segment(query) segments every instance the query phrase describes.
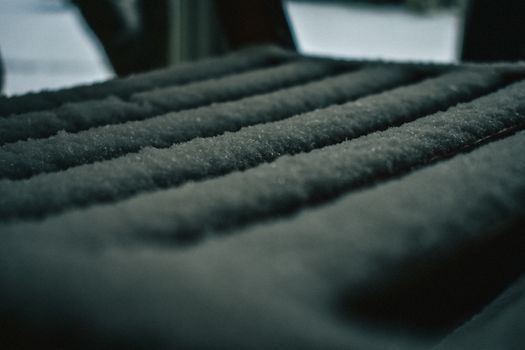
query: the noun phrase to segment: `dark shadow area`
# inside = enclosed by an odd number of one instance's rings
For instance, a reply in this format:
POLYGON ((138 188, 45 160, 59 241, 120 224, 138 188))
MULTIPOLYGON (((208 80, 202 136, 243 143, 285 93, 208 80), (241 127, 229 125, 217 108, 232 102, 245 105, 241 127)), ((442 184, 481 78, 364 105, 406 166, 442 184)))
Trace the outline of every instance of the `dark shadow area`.
POLYGON ((272 43, 290 49, 295 49, 295 44, 292 38, 291 30, 287 22, 283 9, 281 0, 219 0, 216 4, 221 24, 225 33, 227 42, 232 49, 264 43, 272 43))
POLYGON ((90 349, 107 350, 117 349, 140 350, 145 350, 158 347, 154 338, 149 338, 133 339, 133 335, 131 332, 126 336, 124 341, 120 338, 109 335, 102 337, 98 334, 92 334, 93 330, 88 330, 62 323, 30 326, 25 322, 7 318, 4 314, 0 322, 0 348, 3 350, 28 350, 37 349, 44 350, 69 349, 86 350, 90 349))
POLYGON ((484 236, 485 238, 444 251, 437 252, 425 257, 412 257, 402 266, 392 271, 388 278, 373 282, 359 290, 346 291, 337 307, 349 318, 367 321, 374 326, 412 332, 438 337, 446 335, 477 313, 503 291, 525 271, 525 219, 505 223, 484 236))
POLYGON ((487 0, 470 0, 466 16, 463 44, 462 60, 469 61, 510 61, 521 60, 525 58, 525 42, 522 37, 525 32, 525 22, 522 17, 525 12, 525 2, 521 0, 503 0, 499 1, 487 0))
POLYGON ((79 8, 86 21, 100 40, 116 73, 120 76, 167 66, 168 62, 169 18, 169 4, 167 0, 144 1, 146 0, 128 1, 100 0, 95 1, 89 0, 72 0, 79 8))

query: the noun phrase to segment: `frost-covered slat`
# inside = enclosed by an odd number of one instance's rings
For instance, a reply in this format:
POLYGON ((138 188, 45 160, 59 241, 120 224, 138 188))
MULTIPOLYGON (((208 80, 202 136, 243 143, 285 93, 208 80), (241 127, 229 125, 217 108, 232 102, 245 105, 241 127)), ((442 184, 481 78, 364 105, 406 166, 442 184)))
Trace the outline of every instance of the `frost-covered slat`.
MULTIPOLYGON (((173 215, 174 236, 210 227, 239 224, 244 221, 278 214, 381 178, 398 174, 470 145, 525 122, 525 81, 476 100, 386 131, 294 156, 288 156, 246 171, 142 197, 128 203, 137 203, 144 211, 143 220, 151 210, 156 211, 159 207, 173 215)), ((4 180, 0 182, 0 216, 6 219, 46 215, 73 207, 121 199, 137 193, 176 185, 192 179, 200 179, 250 167, 288 153, 302 152, 361 135, 374 130, 409 121, 433 109, 438 109, 460 90, 467 97, 476 89, 471 87, 459 89, 452 76, 426 81, 428 91, 423 91, 424 83, 367 98, 367 104, 361 100, 277 122, 249 127, 238 132, 212 138, 198 139, 163 150, 149 148, 130 156, 70 169, 59 173, 45 174, 21 181, 4 180)), ((471 75, 472 86, 483 86, 487 78, 474 72, 464 72, 471 75)), ((458 83, 468 79, 456 77, 458 83)))
POLYGON ((415 70, 381 66, 368 68, 269 93, 200 108, 162 115, 141 121, 136 121, 90 129, 79 133, 61 133, 49 138, 24 141, 6 145, 0 148, 0 178, 20 179, 40 173, 61 170, 74 166, 112 158, 138 151, 147 146, 163 148, 198 137, 209 137, 228 131, 236 131, 244 126, 280 120, 294 115, 340 103, 416 80, 422 75, 415 70))
MULTIPOLYGON (((35 223, 14 223, 2 226, 4 242, 46 242, 52 237, 55 245, 59 242, 82 246, 86 243, 125 241, 164 242, 202 231, 235 226, 255 210, 259 211, 259 220, 277 209, 291 209, 295 203, 306 203, 315 194, 332 194, 352 183, 370 183, 379 173, 392 174, 415 164, 412 160, 423 161, 422 155, 437 147, 439 153, 452 150, 444 144, 464 147, 464 142, 474 142, 489 129, 496 132, 502 125, 499 117, 495 124, 487 123, 488 114, 476 119, 473 127, 466 126, 466 121, 481 105, 461 105, 450 113, 439 113, 393 129, 313 152, 313 157, 306 154, 283 158, 271 164, 201 183, 193 183, 180 188, 142 195, 119 203, 70 212, 35 223), (333 155, 324 162, 315 164, 310 161, 321 159, 326 153, 333 155), (461 119, 448 129, 450 119, 461 119), (401 143, 398 138, 410 135, 406 143, 401 143), (404 156, 393 157, 404 148, 404 156), (369 143, 376 143, 375 150, 368 147, 369 143), (385 144, 395 147, 385 151, 385 144), (440 142, 441 135, 450 135, 440 142), (384 143, 377 144, 378 139, 385 139, 384 143), (391 161, 384 162, 387 153, 391 161)), ((423 256, 428 249, 443 248, 442 243, 474 239, 480 234, 487 233, 508 217, 515 217, 524 211, 525 187, 520 177, 525 170, 525 159, 522 155, 525 144, 525 131, 513 135, 484 145, 471 151, 415 171, 409 175, 356 192, 351 192, 324 206, 309 209, 269 225, 254 226, 226 233, 244 233, 229 241, 235 246, 247 244, 246 248, 271 253, 273 257, 287 251, 298 242, 309 242, 300 256, 312 263, 316 260, 327 273, 338 265, 336 274, 346 274, 348 265, 340 262, 344 255, 352 259, 359 256, 370 260, 360 261, 366 265, 378 263, 377 254, 395 254, 400 257, 413 258, 416 247, 423 256), (338 257, 337 261, 314 258, 325 254, 338 257), (343 256, 333 254, 336 249, 346 250, 343 256), (261 243, 273 249, 261 249, 261 243), (411 244, 416 236, 418 245, 411 244)), ((524 83, 506 91, 517 97, 511 89, 524 87, 524 83)), ((482 104, 493 102, 496 96, 490 96, 482 104)), ((504 111, 512 116, 514 108, 510 107, 504 111)), ((497 113, 498 105, 490 113, 497 113)))
POLYGON ((160 87, 184 84, 195 81, 208 79, 233 73, 237 73, 259 67, 268 66, 295 58, 294 54, 275 47, 262 47, 241 50, 218 58, 210 58, 192 63, 184 63, 176 66, 138 74, 94 84, 81 86, 54 91, 46 91, 10 97, 0 97, 0 117, 40 110, 55 108, 67 102, 77 102, 85 100, 100 99, 110 95, 126 98, 134 93, 160 87))
POLYGON ((309 60, 302 60, 295 62, 287 63, 274 67, 258 69, 244 73, 231 75, 216 79, 211 79, 180 86, 154 90, 146 95, 138 94, 136 99, 132 96, 132 102, 123 100, 114 96, 102 100, 86 101, 66 104, 54 110, 22 114, 5 118, 0 118, 0 145, 30 138, 42 138, 51 136, 62 130, 70 132, 76 132, 98 126, 121 123, 133 120, 141 120, 167 112, 193 108, 213 103, 237 99, 311 81, 341 71, 349 66, 331 61, 309 60), (155 100, 158 96, 162 96, 164 102, 162 106, 150 103, 149 97, 155 100))
POLYGON ((18 115, 0 119, 0 145, 29 139, 42 138, 54 135, 62 131, 66 131, 75 132, 79 130, 87 129, 93 126, 123 122, 127 120, 141 120, 155 115, 162 112, 160 110, 148 104, 139 104, 128 102, 114 96, 110 96, 100 100, 87 101, 67 103, 54 110, 33 112, 18 115))
POLYGON ((166 111, 177 111, 183 109, 192 108, 215 102, 227 101, 247 96, 259 94, 289 86, 302 84, 312 80, 322 78, 355 68, 356 66, 335 61, 325 60, 299 60, 279 66, 251 71, 246 73, 198 82, 188 86, 177 86, 151 90, 131 95, 130 100, 139 104, 147 103, 166 111))

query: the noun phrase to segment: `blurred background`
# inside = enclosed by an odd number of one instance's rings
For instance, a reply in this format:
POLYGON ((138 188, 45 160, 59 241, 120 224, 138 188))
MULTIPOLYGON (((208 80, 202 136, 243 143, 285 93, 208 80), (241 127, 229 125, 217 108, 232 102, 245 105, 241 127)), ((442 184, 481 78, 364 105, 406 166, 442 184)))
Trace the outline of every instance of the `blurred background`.
POLYGON ((292 0, 16 0, 0 0, 0 75, 3 94, 10 95, 45 89, 52 89, 93 82, 176 64, 226 52, 246 46, 271 43, 308 54, 357 59, 376 59, 400 61, 422 61, 448 63, 463 61, 516 61, 525 57, 523 13, 525 1, 518 0, 292 0))

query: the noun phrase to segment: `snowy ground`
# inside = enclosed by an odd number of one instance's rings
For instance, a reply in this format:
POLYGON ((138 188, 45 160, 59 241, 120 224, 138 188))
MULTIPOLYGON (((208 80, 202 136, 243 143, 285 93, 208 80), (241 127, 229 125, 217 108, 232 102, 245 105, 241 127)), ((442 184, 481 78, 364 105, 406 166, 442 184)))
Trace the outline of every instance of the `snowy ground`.
POLYGON ((447 62, 455 62, 458 57, 460 18, 457 13, 450 11, 423 15, 411 12, 400 6, 376 6, 357 4, 351 4, 338 1, 318 3, 295 0, 285 0, 286 8, 294 30, 299 50, 305 53, 344 57, 363 58, 381 58, 393 60, 409 60, 447 62))
POLYGON ((84 25, 75 7, 59 0, 0 0, 0 46, 6 70, 5 84, 3 92, 8 95, 50 88, 56 88, 106 79, 114 75, 111 69, 91 32, 84 25))

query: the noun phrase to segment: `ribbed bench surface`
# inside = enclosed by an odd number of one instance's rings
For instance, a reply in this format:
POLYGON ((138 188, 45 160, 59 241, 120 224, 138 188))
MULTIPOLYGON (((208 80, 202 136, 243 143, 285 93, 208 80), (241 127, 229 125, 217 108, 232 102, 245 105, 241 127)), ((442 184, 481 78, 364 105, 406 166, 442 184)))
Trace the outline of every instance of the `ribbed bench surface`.
POLYGON ((305 57, 270 46, 240 50, 225 56, 87 86, 0 98, 0 348, 5 349, 61 348, 120 349, 525 349, 525 64, 447 66, 335 60, 305 57))

